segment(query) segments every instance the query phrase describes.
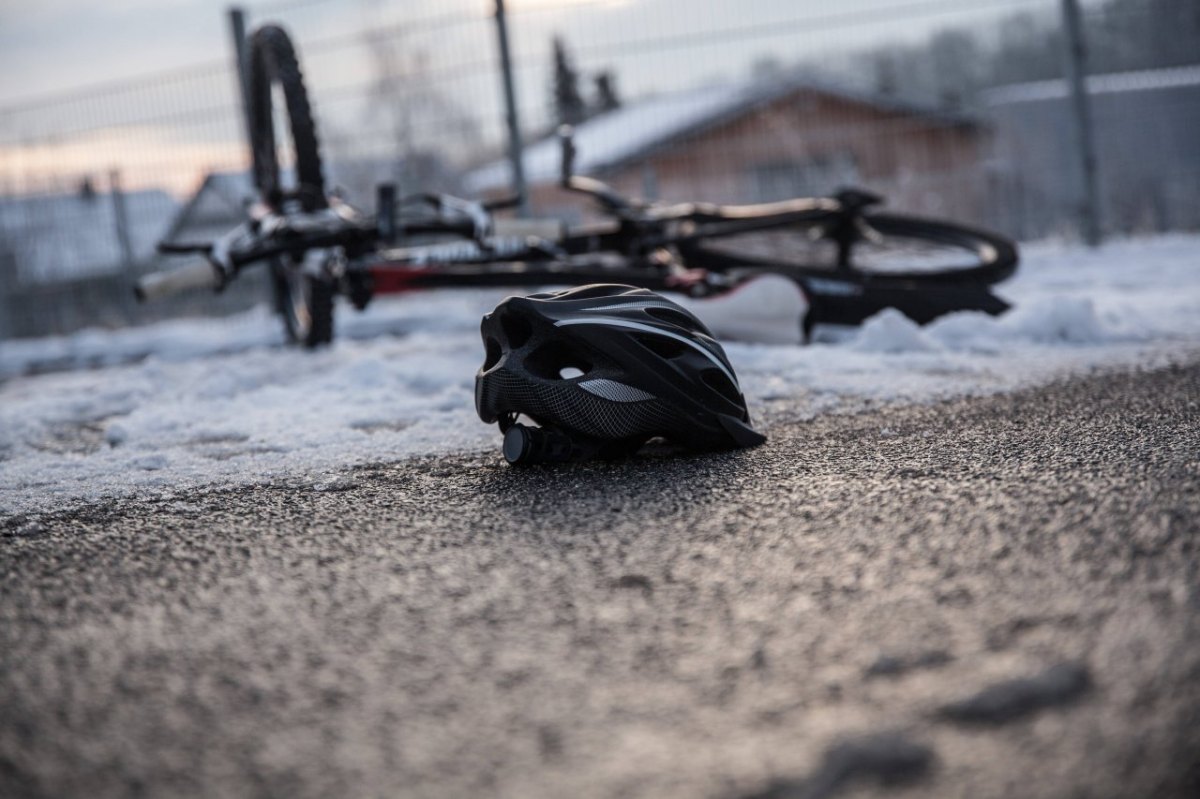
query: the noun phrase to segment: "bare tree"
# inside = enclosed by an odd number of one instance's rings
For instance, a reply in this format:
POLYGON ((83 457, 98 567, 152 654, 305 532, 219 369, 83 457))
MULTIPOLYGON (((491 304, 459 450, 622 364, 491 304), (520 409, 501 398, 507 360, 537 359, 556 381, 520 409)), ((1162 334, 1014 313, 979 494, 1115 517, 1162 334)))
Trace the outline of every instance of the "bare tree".
POLYGON ((939 32, 932 37, 929 44, 929 59, 935 91, 942 104, 953 107, 961 105, 981 87, 983 52, 976 38, 969 32, 959 29, 951 29, 939 32))
POLYGON ((334 131, 327 137, 331 146, 341 153, 337 167, 337 180, 355 191, 369 191, 376 180, 387 179, 421 189, 453 189, 454 172, 448 164, 466 162, 480 151, 482 139, 479 119, 437 87, 432 75, 433 65, 427 50, 410 46, 405 31, 394 26, 376 25, 364 32, 363 41, 370 60, 371 75, 362 122, 352 133, 334 131))

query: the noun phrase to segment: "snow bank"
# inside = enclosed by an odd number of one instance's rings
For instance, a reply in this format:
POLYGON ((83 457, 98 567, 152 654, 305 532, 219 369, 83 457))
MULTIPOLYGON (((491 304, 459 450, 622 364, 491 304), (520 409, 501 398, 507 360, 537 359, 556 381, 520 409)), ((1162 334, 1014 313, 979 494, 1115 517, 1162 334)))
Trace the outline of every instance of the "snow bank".
POLYGON ((919 352, 934 350, 934 346, 918 325, 896 309, 886 309, 866 321, 852 343, 853 348, 861 352, 882 353, 919 352))
MULTIPOLYGON (((504 291, 445 291, 381 301, 362 315, 340 308, 337 343, 311 354, 283 347, 275 320, 262 309, 223 321, 181 321, 117 332, 90 331, 66 338, 0 343, 0 374, 74 365, 76 371, 11 378, 0 386, 0 513, 35 512, 113 496, 162 495, 193 487, 273 482, 325 491, 345 484, 344 468, 422 454, 499 449, 498 431, 479 422, 473 411, 473 376, 482 358, 478 318, 504 296, 504 291)), ((871 401, 919 401, 1008 390, 1099 367, 1154 362, 1179 351, 1200 350, 1200 235, 1115 242, 1095 253, 1060 245, 1028 246, 1020 274, 1001 291, 1016 307, 1000 319, 974 313, 953 314, 921 329, 896 312, 885 311, 856 330, 824 329, 815 345, 726 344, 757 418, 769 420, 778 412, 815 414, 871 401)), ((742 300, 766 308, 765 299, 748 291, 742 300)), ((784 327, 791 325, 781 305, 774 312, 784 327)))

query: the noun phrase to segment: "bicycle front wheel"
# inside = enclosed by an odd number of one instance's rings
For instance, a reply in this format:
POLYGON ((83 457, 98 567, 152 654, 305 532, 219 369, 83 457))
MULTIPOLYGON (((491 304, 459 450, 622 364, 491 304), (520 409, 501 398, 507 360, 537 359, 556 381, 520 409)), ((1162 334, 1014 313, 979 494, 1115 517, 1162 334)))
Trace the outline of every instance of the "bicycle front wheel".
MULTIPOLYGON (((270 24, 257 29, 250 38, 248 80, 250 131, 254 184, 261 201, 278 214, 291 210, 315 211, 327 207, 322 160, 311 105, 295 50, 284 29, 270 24), (281 120, 282 135, 277 135, 276 119, 281 120)), ((301 263, 286 254, 270 260, 272 301, 290 341, 312 347, 327 343, 332 339, 333 283, 329 277, 306 272, 301 263)))

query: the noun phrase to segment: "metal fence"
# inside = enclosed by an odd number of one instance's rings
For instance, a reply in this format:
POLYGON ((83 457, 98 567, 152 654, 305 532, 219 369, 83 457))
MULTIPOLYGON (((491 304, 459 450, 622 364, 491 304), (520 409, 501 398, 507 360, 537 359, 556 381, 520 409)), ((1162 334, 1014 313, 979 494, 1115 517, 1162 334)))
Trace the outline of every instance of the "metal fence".
MULTIPOLYGON (((852 182, 882 191, 898 209, 957 217, 1024 238, 1077 234, 1082 200, 1057 0, 862 0, 838 10, 816 3, 767 0, 507 0, 513 74, 533 210, 577 219, 583 210, 553 188, 554 154, 547 137, 563 119, 576 123, 581 166, 629 192, 655 198, 745 202, 827 192, 852 182), (1041 43, 1022 56, 1024 73, 1008 63, 1014 49, 1041 43)), ((88 325, 119 326, 186 313, 219 316, 264 300, 265 280, 240 281, 226 293, 140 308, 128 299, 131 279, 160 265, 152 245, 169 232, 194 238, 236 223, 249 188, 232 39, 218 44, 227 55, 206 64, 117 85, 93 87, 0 109, 0 338, 69 332, 88 325)), ((493 0, 287 0, 245 8, 250 26, 276 20, 291 30, 314 98, 330 178, 353 201, 368 203, 376 180, 395 180, 407 189, 477 193, 504 192, 511 182, 493 0)), ((1090 80, 1102 225, 1109 234, 1200 228, 1200 69, 1180 54, 1163 69, 1121 49, 1121 33, 1146 27, 1133 2, 1101 0, 1083 4, 1085 31, 1103 52, 1090 80)), ((1188 51, 1161 25, 1142 37, 1160 52, 1188 51)), ((1183 2, 1175 36, 1200 37, 1183 2)))

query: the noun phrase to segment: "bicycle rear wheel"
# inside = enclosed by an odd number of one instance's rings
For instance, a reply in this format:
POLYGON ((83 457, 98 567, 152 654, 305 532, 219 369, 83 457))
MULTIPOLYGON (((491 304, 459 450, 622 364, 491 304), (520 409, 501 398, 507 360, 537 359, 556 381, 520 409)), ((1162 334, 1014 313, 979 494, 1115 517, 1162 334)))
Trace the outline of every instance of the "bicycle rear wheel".
MULTIPOLYGON (((315 211, 327 207, 322 160, 312 110, 296 53, 284 29, 270 24, 257 29, 250 38, 248 80, 250 131, 254 183, 262 202, 277 213, 292 210, 315 211), (284 136, 276 135, 276 114, 286 121, 284 136)), ((303 263, 285 254, 270 261, 273 306, 282 319, 288 340, 311 348, 332 341, 334 283, 329 276, 306 271, 303 263)))
POLYGON ((836 212, 826 212, 784 225, 723 234, 718 238, 701 239, 681 250, 688 265, 724 271, 741 267, 762 268, 811 276, 838 276, 866 283, 875 277, 915 283, 991 284, 1009 278, 1015 271, 1019 259, 1014 245, 997 234, 956 223, 891 213, 864 214, 852 240, 840 245, 834 231, 847 220, 836 212))

